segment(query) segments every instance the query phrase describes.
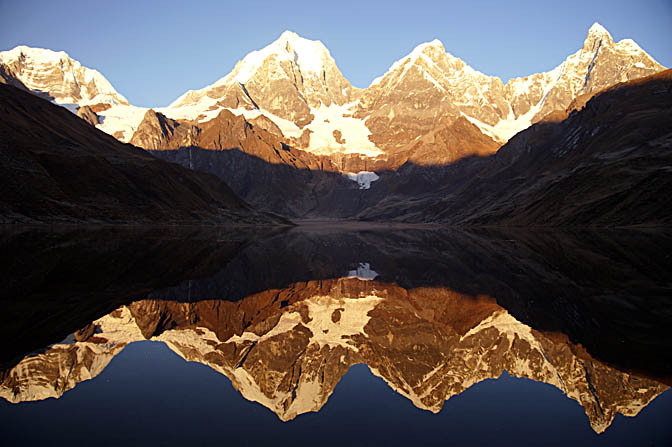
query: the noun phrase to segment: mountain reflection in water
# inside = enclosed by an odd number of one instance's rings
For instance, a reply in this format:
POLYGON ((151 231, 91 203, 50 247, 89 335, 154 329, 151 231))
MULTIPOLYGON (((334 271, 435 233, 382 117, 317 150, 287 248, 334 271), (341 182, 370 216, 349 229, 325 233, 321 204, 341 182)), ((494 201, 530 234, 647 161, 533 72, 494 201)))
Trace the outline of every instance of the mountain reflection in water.
MULTIPOLYGON (((672 245, 667 234, 621 233, 618 240, 604 235, 542 233, 534 235, 408 230, 397 231, 300 229, 278 234, 252 235, 191 234, 168 237, 145 233, 106 238, 108 247, 91 248, 97 237, 79 238, 80 247, 70 232, 45 238, 21 233, 5 237, 5 246, 32 240, 35 257, 31 270, 35 283, 29 287, 14 278, 8 290, 25 292, 2 297, 14 320, 9 328, 27 337, 31 324, 40 329, 37 338, 70 332, 66 339, 26 355, 5 355, 0 396, 13 403, 60 397, 79 383, 97 377, 129 343, 144 340, 161 341, 185 360, 201 363, 226 376, 245 399, 262 404, 285 422, 323 407, 341 379, 354 364, 362 364, 420 409, 438 413, 450 398, 487 379, 500 377, 502 373, 550 384, 583 407, 593 431, 603 433, 618 413, 633 417, 669 387, 670 361, 666 322, 670 322, 669 265, 661 264, 672 245), (88 255, 88 269, 104 264, 148 265, 149 272, 169 263, 184 278, 157 275, 150 279, 137 272, 114 283, 114 299, 72 293, 53 281, 54 272, 60 273, 62 284, 72 284, 78 274, 82 291, 87 289, 85 272, 78 269, 63 277, 62 262, 82 256, 88 255), (55 320, 39 313, 42 306, 53 309, 66 295, 69 318, 55 320), (147 250, 134 260, 125 247, 142 241, 147 250), (40 254, 51 256, 58 252, 59 263, 40 261, 40 254), (102 313, 90 323, 76 317, 89 318, 91 307, 102 313), (141 300, 143 283, 156 289, 141 300)), ((19 273, 23 264, 20 259, 12 264, 19 273)))

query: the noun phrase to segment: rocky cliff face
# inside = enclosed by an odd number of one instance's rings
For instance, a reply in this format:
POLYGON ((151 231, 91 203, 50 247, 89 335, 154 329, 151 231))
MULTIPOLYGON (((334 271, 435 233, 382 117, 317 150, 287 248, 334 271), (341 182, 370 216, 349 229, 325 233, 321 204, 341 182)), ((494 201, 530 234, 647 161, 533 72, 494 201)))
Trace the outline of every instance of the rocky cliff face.
POLYGON ((607 429, 617 412, 632 417, 668 387, 653 380, 619 371, 596 360, 561 334, 539 332, 519 322, 487 296, 472 297, 443 288, 404 289, 396 285, 354 278, 299 283, 282 290, 270 290, 253 295, 239 302, 205 301, 190 303, 144 300, 125 306, 78 332, 76 337, 52 346, 46 352, 28 357, 3 375, 0 396, 12 402, 58 397, 81 381, 95 377, 113 356, 128 343, 146 338, 164 342, 186 360, 200 362, 227 376, 246 399, 261 403, 286 421, 306 412, 317 411, 324 405, 342 376, 356 363, 365 363, 393 389, 422 409, 438 412, 446 400, 485 379, 499 377, 505 369, 511 375, 551 384, 582 405, 593 429, 598 433, 607 429))
POLYGON ((150 109, 146 113, 130 141, 130 144, 150 150, 160 150, 170 148, 190 147, 195 145, 200 129, 196 126, 188 122, 173 120, 166 117, 162 114, 150 109))
POLYGON ((439 123, 450 124, 464 115, 493 126, 509 114, 509 106, 504 97, 504 86, 499 78, 487 76, 473 69, 460 59, 446 52, 442 43, 437 40, 418 46, 407 56, 394 63, 386 74, 375 80, 362 94, 354 116, 366 119, 367 126, 372 132, 372 141, 388 153, 392 153, 435 129, 439 123))

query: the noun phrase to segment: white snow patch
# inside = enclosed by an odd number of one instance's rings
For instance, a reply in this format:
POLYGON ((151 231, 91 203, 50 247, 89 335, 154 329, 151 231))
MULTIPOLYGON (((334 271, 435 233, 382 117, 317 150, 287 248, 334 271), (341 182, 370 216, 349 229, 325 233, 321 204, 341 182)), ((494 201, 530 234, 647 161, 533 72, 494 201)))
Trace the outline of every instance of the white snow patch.
POLYGON ((501 120, 494 126, 484 123, 477 119, 468 115, 461 113, 467 120, 478 127, 482 133, 488 136, 498 143, 505 143, 511 138, 519 132, 527 128, 531 125, 531 121, 538 109, 534 108, 527 113, 516 118, 511 111, 506 119, 501 120))
MULTIPOLYGON (((199 120, 199 122, 203 122, 208 121, 216 117, 223 107, 217 107, 212 110, 208 110, 214 107, 218 100, 205 95, 197 101, 199 102, 192 102, 178 107, 170 106, 162 108, 156 108, 155 111, 163 114, 171 119, 196 120, 201 115, 205 115, 205 118, 199 120)), ((189 92, 183 96, 183 97, 189 94, 189 92)))
POLYGON ((343 116, 351 113, 351 109, 356 106, 357 102, 340 106, 335 104, 328 106, 321 104, 319 108, 311 108, 311 112, 315 117, 312 122, 305 127, 311 131, 309 147, 305 150, 320 155, 327 155, 337 152, 348 154, 360 154, 370 157, 374 157, 384 154, 374 143, 369 140, 370 132, 363 120, 356 118, 343 116), (333 133, 337 130, 341 132, 341 138, 346 142, 342 144, 336 141, 333 133))
POLYGON ((341 346, 358 351, 358 349, 350 344, 349 340, 352 336, 364 334, 364 328, 371 318, 368 314, 383 298, 372 295, 360 298, 336 298, 328 296, 316 296, 307 301, 311 321, 306 325, 313 335, 309 344, 317 343, 321 346, 341 346), (340 310, 340 318, 336 323, 332 319, 332 314, 340 310))
POLYGON ((239 335, 234 335, 224 342, 226 343, 260 342, 280 334, 283 334, 292 330, 301 322, 301 315, 297 312, 292 312, 290 313, 284 313, 276 325, 268 332, 264 335, 260 336, 252 332, 246 331, 239 335))
POLYGON ((112 136, 117 132, 121 132, 123 137, 119 138, 122 142, 129 142, 140 124, 148 109, 146 108, 120 104, 111 107, 110 109, 97 113, 100 118, 100 124, 95 126, 112 136))
POLYGON ((347 278, 356 278, 367 281, 375 279, 379 275, 375 270, 371 269, 370 265, 367 261, 367 263, 359 263, 358 267, 354 270, 350 270, 347 274, 347 278))
POLYGON ((437 80, 428 73, 425 71, 423 71, 423 77, 431 82, 437 89, 441 91, 445 91, 445 88, 439 84, 437 80))
POLYGON ((371 182, 378 180, 379 176, 375 172, 367 171, 361 171, 357 173, 345 172, 341 174, 350 180, 357 182, 359 185, 359 189, 370 189, 371 182))
MULTIPOLYGON (((242 115, 249 120, 264 115, 276 124, 286 138, 299 138, 306 129, 311 130, 309 146, 304 150, 319 155, 328 155, 333 153, 360 154, 370 157, 374 157, 385 154, 374 143, 369 140, 371 133, 365 124, 365 120, 344 116, 352 113, 351 109, 356 106, 357 102, 340 106, 335 104, 326 107, 323 103, 319 108, 310 108, 314 118, 310 124, 301 128, 291 121, 264 110, 240 107, 235 109, 225 108, 237 115, 242 115), (343 143, 337 142, 334 134, 336 130, 340 131, 343 143)), ((198 120, 203 123, 215 118, 224 108, 215 106, 218 100, 205 96, 196 102, 192 102, 178 107, 171 106, 154 110, 174 119, 198 120)))

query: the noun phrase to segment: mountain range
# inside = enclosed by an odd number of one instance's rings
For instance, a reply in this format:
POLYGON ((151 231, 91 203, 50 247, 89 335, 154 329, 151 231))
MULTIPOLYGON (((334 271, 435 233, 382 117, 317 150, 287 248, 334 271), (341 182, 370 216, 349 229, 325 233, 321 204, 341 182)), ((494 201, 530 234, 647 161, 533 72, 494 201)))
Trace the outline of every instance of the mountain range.
MULTIPOLYGON (((558 211, 564 218, 553 218, 541 210, 531 211, 548 185, 541 185, 533 172, 550 172, 542 177, 553 184, 561 177, 584 163, 584 148, 605 135, 595 130, 601 125, 586 118, 594 96, 605 96, 601 106, 612 111, 622 108, 625 95, 606 93, 618 84, 644 90, 636 79, 648 79, 666 69, 629 38, 615 43, 609 32, 596 22, 589 30, 581 47, 550 71, 504 82, 479 72, 446 51, 440 40, 423 43, 393 65, 364 90, 351 86, 324 45, 286 30, 275 42, 242 58, 230 73, 205 88, 186 92, 167 107, 148 109, 131 105, 99 72, 85 67, 65 53, 22 46, 0 53, 0 81, 35 93, 74 112, 88 123, 120 140, 150 151, 154 156, 217 175, 240 197, 258 209, 295 218, 343 218, 401 220, 469 224, 594 225, 615 224, 660 225, 668 222, 670 215, 653 210, 634 222, 635 211, 600 220, 569 205, 558 211), (491 210, 484 218, 482 205, 477 209, 462 206, 473 201, 473 196, 485 197, 491 210), (475 183, 472 178, 495 177, 507 176, 504 182, 475 183), (525 151, 539 155, 519 157, 521 141, 534 141, 535 151, 526 142, 525 151), (445 217, 455 209, 445 203, 457 203, 459 217, 445 217), (567 134, 590 136, 568 142, 567 134), (517 166, 505 169, 501 165, 519 159, 517 166), (495 196, 506 190, 508 198, 490 196, 490 186, 495 196), (560 157, 568 152, 565 143, 573 147, 572 156, 560 157), (473 191, 464 189, 465 184, 474 184, 473 191)), ((619 171, 627 179, 618 186, 623 191, 640 182, 642 177, 659 176, 653 187, 632 200, 641 200, 668 186, 667 172, 652 167, 634 172, 626 168, 619 171)), ((641 144, 660 148, 651 163, 667 163, 665 128, 656 124, 638 137, 641 144)), ((627 119, 633 129, 643 119, 642 109, 669 111, 670 96, 651 94, 637 106, 640 111, 627 119)), ((614 179, 603 177, 598 169, 590 176, 592 193, 597 200, 608 196, 614 179)), ((610 154, 592 155, 593 159, 617 161, 617 154, 635 156, 612 139, 600 147, 610 154)), ((667 93, 669 75, 650 78, 667 93)), ((608 123, 601 119, 614 132, 623 117, 612 114, 608 123)))
MULTIPOLYGON (((650 75, 664 68, 629 38, 615 43, 607 30, 596 22, 590 29, 582 47, 552 70, 510 80, 505 84, 498 78, 480 73, 458 58, 446 52, 442 43, 436 40, 418 45, 411 53, 392 64, 389 70, 364 89, 355 88, 345 78, 322 42, 307 40, 288 30, 267 47, 249 54, 234 66, 233 71, 209 86, 186 92, 167 107, 153 108, 167 117, 204 123, 214 118, 225 108, 264 128, 279 131, 298 148, 317 154, 360 154, 369 157, 388 157, 436 128, 438 123, 448 126, 461 117, 477 125, 480 130, 500 144, 553 111, 566 109, 575 97, 593 94, 614 84, 650 75)), ((29 89, 47 94, 56 102, 78 110, 84 106, 98 115, 100 128, 125 142, 130 142, 148 109, 133 106, 97 71, 84 67, 65 53, 26 47, 18 47, 0 54, 0 60, 8 75, 20 81, 29 89)))

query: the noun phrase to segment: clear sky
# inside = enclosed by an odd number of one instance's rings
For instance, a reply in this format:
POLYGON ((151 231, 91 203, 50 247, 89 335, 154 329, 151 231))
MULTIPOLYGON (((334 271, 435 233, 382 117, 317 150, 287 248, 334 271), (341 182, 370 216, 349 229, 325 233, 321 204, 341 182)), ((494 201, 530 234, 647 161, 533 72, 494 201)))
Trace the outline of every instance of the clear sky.
POLYGON ((204 87, 230 72, 237 61, 250 52, 268 45, 287 28, 306 38, 320 40, 327 46, 345 77, 356 87, 366 87, 374 78, 383 74, 393 62, 409 53, 417 44, 437 38, 443 42, 446 50, 486 74, 508 79, 551 69, 580 47, 591 24, 597 21, 610 31, 615 40, 631 38, 663 65, 672 67, 672 0, 556 1, 426 1, 422 0, 352 1, 294 1, 288 0, 182 1, 62 1, 0 0, 0 50, 10 49, 20 44, 65 51, 86 66, 98 69, 132 104, 150 107, 165 106, 187 90, 204 87))

